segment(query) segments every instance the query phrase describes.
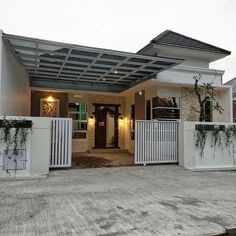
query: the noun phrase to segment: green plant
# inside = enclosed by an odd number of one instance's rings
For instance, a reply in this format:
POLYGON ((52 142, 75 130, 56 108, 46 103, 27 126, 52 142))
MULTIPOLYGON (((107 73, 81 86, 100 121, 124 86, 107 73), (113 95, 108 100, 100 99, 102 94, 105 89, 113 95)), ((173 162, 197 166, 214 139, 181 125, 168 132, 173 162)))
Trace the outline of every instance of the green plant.
POLYGON ((32 121, 24 119, 20 120, 10 119, 6 119, 5 115, 1 121, 0 119, 0 135, 1 133, 0 140, 2 141, 6 144, 6 148, 5 150, 6 154, 8 154, 10 146, 13 145, 13 152, 16 156, 18 154, 18 150, 26 145, 28 134, 32 127, 32 121), (13 134, 12 129, 14 129, 14 133, 13 134))
POLYGON ((198 84, 202 76, 200 75, 202 74, 197 74, 199 75, 194 75, 193 78, 195 81, 194 87, 194 91, 197 97, 198 105, 197 107, 192 107, 193 111, 199 113, 199 121, 206 121, 207 115, 205 109, 208 108, 210 112, 214 111, 215 110, 221 114, 223 111, 223 110, 222 106, 220 106, 216 98, 216 95, 215 90, 213 86, 213 82, 207 83, 203 83, 202 87, 198 84))
POLYGON ((236 125, 228 125, 230 126, 221 125, 197 124, 199 125, 195 125, 195 144, 196 148, 200 149, 200 154, 201 158, 202 158, 204 154, 204 150, 206 143, 208 137, 211 138, 211 145, 214 149, 214 157, 215 155, 215 151, 217 147, 221 148, 221 150, 227 149, 228 150, 230 155, 233 159, 234 165, 236 164, 235 161, 235 146, 234 144, 236 140, 236 125))

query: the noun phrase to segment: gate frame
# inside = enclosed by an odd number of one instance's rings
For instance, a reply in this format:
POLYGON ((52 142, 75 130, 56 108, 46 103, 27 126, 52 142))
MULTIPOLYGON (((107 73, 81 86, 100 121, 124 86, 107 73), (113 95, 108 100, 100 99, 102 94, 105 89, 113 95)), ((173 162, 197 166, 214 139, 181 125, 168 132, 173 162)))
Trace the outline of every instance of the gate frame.
MULTIPOLYGON (((144 165, 145 166, 147 164, 170 164, 168 163, 178 164, 179 160, 179 151, 178 153, 179 145, 179 120, 162 121, 158 120, 154 121, 155 120, 136 120, 135 123, 135 165, 140 164, 144 165), (156 158, 156 156, 152 156, 152 160, 148 159, 145 157, 142 158, 142 160, 138 160, 137 153, 138 155, 138 146, 140 143, 138 144, 138 141, 140 137, 138 137, 138 131, 137 133, 138 127, 138 123, 147 123, 152 124, 159 123, 169 123, 176 124, 176 131, 174 138, 175 136, 176 142, 175 155, 175 159, 173 160, 160 160, 160 158, 156 158)), ((153 134, 154 132, 150 133, 149 134, 149 138, 153 139, 153 134)), ((155 143, 153 141, 151 145, 152 146, 152 150, 153 148, 155 143)), ((144 128, 147 129, 147 127, 144 128)), ((145 151, 145 146, 144 149, 145 151)))

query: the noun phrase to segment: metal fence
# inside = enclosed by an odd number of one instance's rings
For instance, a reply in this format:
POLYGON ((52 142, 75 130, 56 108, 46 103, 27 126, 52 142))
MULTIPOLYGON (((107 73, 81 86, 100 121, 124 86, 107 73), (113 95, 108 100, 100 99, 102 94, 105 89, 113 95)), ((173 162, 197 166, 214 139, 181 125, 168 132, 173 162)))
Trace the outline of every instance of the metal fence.
POLYGON ((69 167, 71 167, 72 149, 72 119, 68 118, 52 118, 51 125, 51 151, 50 168, 69 167))
POLYGON ((146 120, 144 121, 136 121, 135 124, 135 164, 140 164, 163 163, 178 163, 178 121, 154 121, 146 120))

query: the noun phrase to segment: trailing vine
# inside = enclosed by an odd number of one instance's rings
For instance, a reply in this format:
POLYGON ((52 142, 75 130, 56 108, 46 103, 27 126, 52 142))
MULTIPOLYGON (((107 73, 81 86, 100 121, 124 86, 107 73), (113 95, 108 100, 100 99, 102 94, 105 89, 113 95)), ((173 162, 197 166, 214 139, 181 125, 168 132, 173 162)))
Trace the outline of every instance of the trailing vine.
POLYGON ((206 143, 207 138, 210 137, 211 139, 211 145, 214 149, 214 158, 215 156, 216 147, 218 147, 222 150, 227 149, 230 155, 233 159, 234 165, 236 164, 235 157, 235 146, 234 142, 236 141, 236 125, 231 125, 227 126, 223 125, 209 125, 197 124, 199 125, 195 125, 195 144, 196 148, 200 149, 200 155, 202 159, 204 155, 204 150, 206 143), (232 153, 231 150, 231 146, 232 148, 232 153))
POLYGON ((28 134, 32 127, 32 121, 24 119, 20 120, 10 119, 6 119, 5 115, 1 121, 0 119, 0 141, 3 141, 6 145, 5 154, 8 154, 10 146, 13 145, 13 151, 14 155, 18 155, 18 150, 26 145, 28 134), (14 129, 14 133, 13 134, 12 129, 14 129))

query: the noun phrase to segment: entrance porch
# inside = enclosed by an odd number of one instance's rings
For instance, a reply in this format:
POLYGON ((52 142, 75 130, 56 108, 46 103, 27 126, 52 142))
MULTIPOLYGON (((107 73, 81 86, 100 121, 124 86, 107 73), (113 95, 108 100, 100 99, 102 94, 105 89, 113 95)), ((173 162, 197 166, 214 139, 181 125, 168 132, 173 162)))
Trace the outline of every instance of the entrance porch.
POLYGON ((100 152, 96 152, 88 153, 89 152, 83 153, 73 153, 72 160, 72 168, 80 169, 81 168, 90 168, 111 167, 132 166, 134 165, 134 155, 129 153, 126 151, 120 152, 122 151, 105 152, 102 148, 100 152))

